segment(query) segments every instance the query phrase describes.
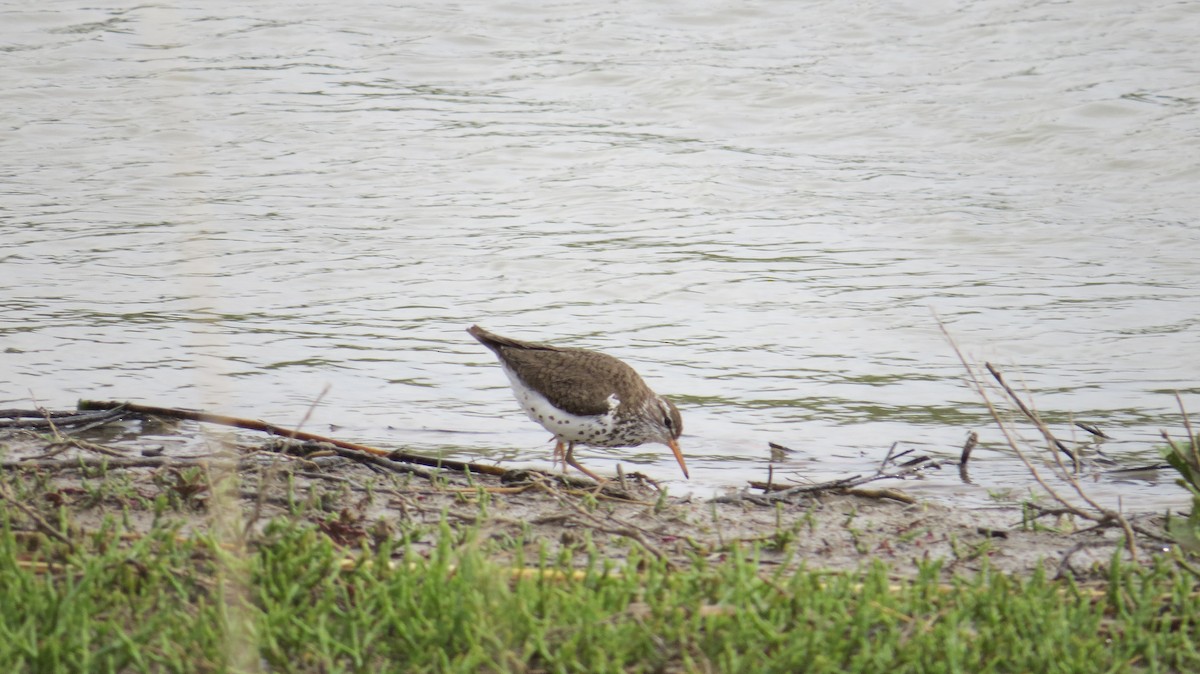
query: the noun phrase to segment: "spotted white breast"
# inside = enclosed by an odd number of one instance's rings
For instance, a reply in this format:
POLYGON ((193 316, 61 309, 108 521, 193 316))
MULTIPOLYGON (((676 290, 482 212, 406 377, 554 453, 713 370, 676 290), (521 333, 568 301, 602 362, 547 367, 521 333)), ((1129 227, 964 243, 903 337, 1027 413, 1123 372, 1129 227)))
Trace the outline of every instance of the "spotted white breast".
POLYGON ((508 377, 517 400, 530 419, 540 424, 557 438, 567 442, 574 442, 596 446, 614 446, 605 441, 612 436, 612 430, 615 424, 615 411, 620 402, 615 394, 609 396, 608 401, 609 410, 606 414, 595 416, 582 416, 571 414, 552 405, 546 397, 529 387, 513 372, 507 367, 502 368, 508 377))

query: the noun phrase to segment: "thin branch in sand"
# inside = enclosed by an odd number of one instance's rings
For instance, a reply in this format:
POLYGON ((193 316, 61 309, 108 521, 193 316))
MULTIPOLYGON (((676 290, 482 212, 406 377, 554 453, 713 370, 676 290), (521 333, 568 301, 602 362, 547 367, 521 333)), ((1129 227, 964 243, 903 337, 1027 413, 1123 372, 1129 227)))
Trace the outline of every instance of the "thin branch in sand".
POLYGON ((313 452, 325 452, 360 463, 374 469, 387 472, 412 474, 425 479, 433 479, 433 473, 404 462, 396 461, 387 456, 368 454, 329 443, 309 440, 290 440, 281 438, 266 443, 257 449, 258 451, 273 452, 282 455, 304 456, 313 452))
MULTIPOLYGON (((1136 541, 1131 525, 1122 514, 1102 507, 1085 494, 1072 472, 1065 468, 1058 453, 1053 453, 1060 477, 1065 480, 1095 512, 1090 512, 1078 506, 1060 494, 1046 481, 1022 449, 1012 430, 1002 417, 980 380, 944 324, 935 314, 935 318, 940 329, 969 376, 972 387, 982 400, 1004 437, 1009 448, 1013 450, 1040 487, 1075 516, 1101 523, 1116 522, 1126 533, 1126 546, 1133 560, 1138 559, 1136 541)), ((1062 450, 1061 445, 1037 415, 1029 410, 1004 381, 997 370, 989 363, 984 363, 989 371, 1028 418, 1036 424, 1043 435, 1057 449, 1062 450)), ((1074 453, 1067 452, 1074 460, 1074 453)))
MULTIPOLYGON (((121 457, 126 456, 126 452, 71 436, 59 436, 59 438, 47 446, 48 449, 63 449, 72 447, 113 457, 121 457)), ((51 454, 56 454, 60 452, 52 450, 51 454)))
POLYGON ((39 531, 67 546, 71 552, 75 552, 76 546, 69 538, 58 529, 53 526, 33 508, 24 502, 16 498, 9 489, 8 485, 0 482, 0 497, 6 502, 20 510, 28 517, 39 531))
MULTIPOLYGON (((1079 459, 1077 455, 1069 451, 1065 452, 1074 460, 1074 470, 1069 470, 1063 463, 1061 457, 1057 452, 1052 455, 1059 470, 1059 477, 1066 481, 1083 501, 1105 520, 1119 522, 1130 538, 1131 552, 1136 560, 1136 553, 1133 547, 1133 533, 1124 517, 1118 512, 1103 507, 1090 497, 1082 487, 1076 477, 1079 471, 1079 459)), ((1029 413, 1024 405, 1020 405, 1023 411, 1027 411, 1028 418, 1051 444, 1064 451, 1064 445, 1054 437, 1051 431, 1036 413, 1029 413)), ((1001 374, 989 363, 985 363, 985 367, 1004 388, 1011 399, 1020 404, 1015 392, 1004 383, 1001 374)))
POLYGON ((38 402, 36 397, 30 389, 30 397, 37 411, 42 414, 56 440, 60 440, 64 438, 58 429, 49 412, 38 402))
POLYGON ((720 503, 735 503, 747 501, 760 505, 771 505, 795 496, 828 493, 847 493, 858 496, 881 499, 890 499, 912 504, 915 499, 895 489, 857 489, 860 485, 883 479, 902 479, 926 470, 938 469, 945 465, 957 463, 953 459, 933 460, 922 454, 896 466, 897 459, 912 453, 912 449, 896 452, 899 442, 893 442, 874 474, 866 475, 855 475, 823 482, 798 485, 775 484, 773 465, 768 463, 768 482, 750 481, 747 486, 766 492, 761 495, 744 492, 716 497, 714 501, 720 503), (889 470, 888 465, 895 465, 895 469, 889 470))
POLYGON ((877 475, 883 472, 891 459, 900 441, 894 441, 889 448, 889 449, 876 472, 877 475))
POLYGON ((1012 431, 1004 421, 975 372, 944 325, 939 318, 938 325, 968 374, 973 388, 983 401, 993 419, 997 424, 1009 447, 1013 449, 1019 458, 1040 486, 1044 489, 1057 501, 1071 508, 1072 513, 1082 517, 1087 517, 1087 513, 1071 504, 1061 497, 1057 493, 1041 476, 1037 469, 1025 455, 1012 431))
POLYGON ((608 519, 618 526, 613 526, 576 503, 566 498, 545 479, 535 479, 534 484, 537 488, 553 498, 562 505, 567 507, 589 522, 591 527, 599 531, 632 539, 653 555, 666 563, 670 567, 674 566, 669 557, 646 537, 651 533, 644 529, 628 522, 616 518, 610 515, 608 519))

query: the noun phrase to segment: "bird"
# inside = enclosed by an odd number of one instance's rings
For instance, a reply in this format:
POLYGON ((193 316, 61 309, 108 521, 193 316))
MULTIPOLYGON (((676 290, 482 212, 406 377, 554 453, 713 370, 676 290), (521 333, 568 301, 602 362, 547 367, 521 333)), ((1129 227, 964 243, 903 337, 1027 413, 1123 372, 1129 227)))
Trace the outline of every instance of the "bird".
POLYGON ((600 483, 606 480, 576 462, 573 451, 576 444, 600 447, 630 447, 652 442, 665 444, 671 449, 685 477, 689 478, 687 466, 677 440, 683 431, 680 412, 671 401, 654 393, 631 366, 610 355, 580 348, 560 347, 544 343, 523 341, 494 334, 474 324, 467 332, 495 354, 510 382, 516 399, 528 416, 553 434, 556 441, 554 460, 560 459, 600 483))

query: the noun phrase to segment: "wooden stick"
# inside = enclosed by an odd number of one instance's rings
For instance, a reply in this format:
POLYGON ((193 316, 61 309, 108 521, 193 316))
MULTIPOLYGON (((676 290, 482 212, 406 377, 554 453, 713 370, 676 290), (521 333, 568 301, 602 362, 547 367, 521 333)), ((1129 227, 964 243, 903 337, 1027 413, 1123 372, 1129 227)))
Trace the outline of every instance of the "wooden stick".
POLYGON ((496 466, 429 457, 396 450, 392 451, 340 440, 298 430, 285 428, 263 421, 207 413, 202 411, 151 406, 128 402, 79 400, 77 408, 81 410, 97 410, 121 408, 128 412, 216 424, 256 431, 283 437, 331 444, 336 447, 386 458, 395 461, 459 471, 470 470, 477 473, 499 476, 507 473, 506 469, 496 466))
POLYGON ((1042 421, 1040 416, 1031 411, 1004 379, 1001 373, 991 363, 985 362, 985 367, 1027 419, 1033 423, 1046 440, 1060 451, 1070 457, 1075 464, 1075 470, 1079 472, 1079 457, 1063 443, 1055 437, 1046 425, 1042 421))
POLYGON ((101 411, 81 414, 77 412, 66 412, 62 411, 54 412, 43 410, 17 410, 0 410, 0 428, 49 428, 53 426, 64 427, 80 424, 88 424, 82 430, 89 430, 97 424, 103 424, 120 418, 125 413, 117 409, 109 409, 101 411))
POLYGON ((239 464, 250 465, 247 459, 235 462, 224 459, 193 457, 182 458, 166 457, 133 457, 127 458, 111 457, 79 457, 64 459, 44 459, 38 458, 19 460, 8 460, 0 461, 0 470, 59 470, 112 468, 113 469, 204 466, 218 466, 233 467, 239 464))

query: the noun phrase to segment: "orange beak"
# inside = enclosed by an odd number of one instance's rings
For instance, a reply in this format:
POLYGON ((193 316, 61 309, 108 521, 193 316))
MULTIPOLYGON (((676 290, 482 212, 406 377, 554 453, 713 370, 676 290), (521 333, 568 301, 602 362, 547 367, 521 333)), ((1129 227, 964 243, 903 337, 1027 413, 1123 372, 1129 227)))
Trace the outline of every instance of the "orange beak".
POLYGON ((681 450, 677 442, 673 438, 667 442, 667 443, 678 462, 686 479, 690 479, 687 467, 681 450))

